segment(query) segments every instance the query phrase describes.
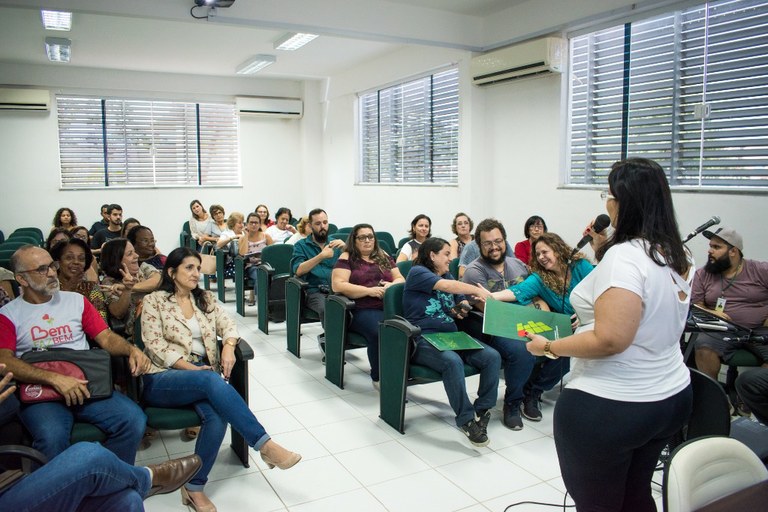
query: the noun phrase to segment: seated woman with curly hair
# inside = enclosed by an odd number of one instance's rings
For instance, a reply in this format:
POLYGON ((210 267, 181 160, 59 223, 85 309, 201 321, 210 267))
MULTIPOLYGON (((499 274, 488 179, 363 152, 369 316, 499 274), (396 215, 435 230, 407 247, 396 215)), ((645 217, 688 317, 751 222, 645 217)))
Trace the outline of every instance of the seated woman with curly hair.
POLYGON ((90 268, 94 258, 88 245, 82 240, 74 237, 69 240, 63 241, 55 245, 50 252, 52 259, 59 265, 58 276, 61 290, 66 291, 76 292, 86 297, 99 313, 102 318, 107 322, 107 314, 106 297, 96 282, 87 279, 86 272, 90 268))

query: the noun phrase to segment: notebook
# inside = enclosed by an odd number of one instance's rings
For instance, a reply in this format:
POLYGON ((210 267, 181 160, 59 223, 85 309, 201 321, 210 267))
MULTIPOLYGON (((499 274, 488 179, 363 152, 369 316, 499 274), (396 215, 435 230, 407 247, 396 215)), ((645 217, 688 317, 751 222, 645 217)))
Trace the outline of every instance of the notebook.
POLYGON ((455 332, 440 332, 436 333, 422 334, 423 338, 440 351, 482 349, 483 347, 480 343, 463 331, 455 332))
POLYGON ((528 341, 524 334, 525 331, 541 335, 548 339, 553 340, 570 335, 572 333, 570 316, 564 314, 539 310, 534 308, 487 298, 485 305, 483 325, 483 332, 486 334, 528 341))

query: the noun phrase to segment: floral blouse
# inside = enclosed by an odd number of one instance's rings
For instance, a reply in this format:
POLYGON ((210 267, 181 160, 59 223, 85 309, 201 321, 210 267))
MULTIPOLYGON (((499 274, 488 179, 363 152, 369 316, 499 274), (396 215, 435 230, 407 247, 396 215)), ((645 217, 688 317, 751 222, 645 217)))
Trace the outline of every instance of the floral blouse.
POLYGON ((105 295, 96 283, 91 281, 83 280, 82 279, 72 291, 76 292, 86 297, 95 308, 104 321, 107 322, 107 301, 105 295))
MULTIPOLYGON (((130 340, 133 337, 135 317, 141 313, 143 295, 133 293, 131 299, 131 304, 124 320, 125 324, 126 338, 130 340)), ((146 262, 140 265, 138 277, 138 282, 146 280, 153 274, 160 271, 146 262)), ((113 302, 118 301, 122 292, 107 291, 106 294, 106 306, 113 302)), ((122 282, 111 277, 107 276, 102 281, 102 286, 111 286, 122 282)))
MULTIPOLYGON (((192 351, 192 332, 174 295, 167 292, 158 290, 144 297, 141 318, 142 337, 145 347, 145 353, 154 364, 148 373, 157 373, 169 369, 180 359, 188 360, 192 351)), ((226 313, 211 292, 206 291, 206 298, 211 307, 211 312, 201 311, 193 301, 194 313, 200 327, 208 361, 214 369, 218 369, 220 360, 217 341, 217 336, 226 339, 239 337, 235 321, 226 313)))

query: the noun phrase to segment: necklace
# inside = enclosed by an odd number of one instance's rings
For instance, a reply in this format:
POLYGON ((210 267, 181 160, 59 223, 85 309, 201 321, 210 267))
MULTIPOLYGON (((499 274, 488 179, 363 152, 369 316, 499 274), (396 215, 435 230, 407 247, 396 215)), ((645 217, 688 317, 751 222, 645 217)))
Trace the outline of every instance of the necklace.
POLYGON ((724 285, 724 279, 722 274, 720 275, 721 285, 721 296, 723 296, 724 292, 733 285, 736 278, 740 273, 743 263, 743 259, 739 264, 735 271, 733 275, 729 280, 727 285, 724 285))

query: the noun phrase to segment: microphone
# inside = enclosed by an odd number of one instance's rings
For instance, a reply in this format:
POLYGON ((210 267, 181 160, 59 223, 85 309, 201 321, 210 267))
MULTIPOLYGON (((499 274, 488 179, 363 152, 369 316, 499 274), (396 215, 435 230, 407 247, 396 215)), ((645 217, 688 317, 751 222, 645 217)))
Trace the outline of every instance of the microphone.
POLYGON ((712 226, 720 223, 720 216, 713 216, 713 217, 693 231, 688 234, 683 243, 687 243, 688 241, 712 226))
MULTIPOLYGON (((599 214, 595 220, 592 227, 593 232, 600 233, 606 228, 610 225, 610 219, 608 215, 604 214, 599 214)), ((585 235, 578 243, 572 252, 571 257, 572 257, 581 249, 587 244, 592 241, 593 237, 590 235, 585 235)))

